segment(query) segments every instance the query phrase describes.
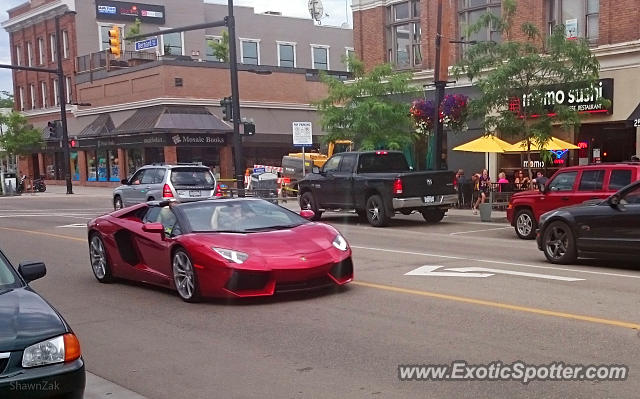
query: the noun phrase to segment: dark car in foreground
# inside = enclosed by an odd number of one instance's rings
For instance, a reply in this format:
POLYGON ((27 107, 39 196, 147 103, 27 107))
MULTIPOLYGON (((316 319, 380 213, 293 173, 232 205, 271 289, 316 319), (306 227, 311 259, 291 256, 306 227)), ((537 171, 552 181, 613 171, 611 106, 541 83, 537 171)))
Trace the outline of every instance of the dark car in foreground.
POLYGON ((175 290, 184 301, 192 302, 204 297, 246 297, 269 296, 279 292, 306 290, 346 284, 354 278, 350 247, 340 233, 332 226, 311 222, 305 218, 313 217, 313 211, 303 210, 300 215, 264 200, 255 198, 235 198, 183 203, 173 201, 151 202, 123 209, 95 219, 88 224, 88 236, 91 266, 97 280, 106 284, 117 277, 148 283, 175 290))
POLYGON ((17 272, 0 251, 0 398, 27 398, 31 399, 48 398, 60 398, 79 399, 83 397, 85 385, 85 368, 78 340, 69 326, 59 313, 29 286, 29 282, 42 277, 46 274, 45 264, 35 262, 21 263, 17 272))
POLYGON ((596 201, 572 207, 562 208, 543 214, 540 219, 540 228, 537 235, 538 248, 543 252, 550 263, 565 264, 574 262, 578 256, 591 254, 604 255, 610 254, 621 255, 640 255, 640 182, 636 182, 627 186, 603 201, 596 201))

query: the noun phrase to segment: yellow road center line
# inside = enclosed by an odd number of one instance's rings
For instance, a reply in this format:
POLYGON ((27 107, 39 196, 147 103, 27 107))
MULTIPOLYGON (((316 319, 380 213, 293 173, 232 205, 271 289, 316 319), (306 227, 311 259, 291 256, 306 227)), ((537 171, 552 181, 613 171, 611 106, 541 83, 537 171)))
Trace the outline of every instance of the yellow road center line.
POLYGON ((0 230, 4 230, 18 232, 33 234, 38 235, 42 235, 56 238, 72 240, 87 243, 88 239, 56 234, 38 231, 13 228, 5 227, 0 227, 0 230))
POLYGON ((599 324, 601 324, 633 329, 640 330, 640 324, 636 323, 601 318, 583 315, 555 311, 551 310, 521 306, 504 303, 458 296, 403 288, 379 284, 360 281, 355 281, 350 284, 387 291, 419 296, 435 298, 483 306, 542 315, 582 321, 599 324))

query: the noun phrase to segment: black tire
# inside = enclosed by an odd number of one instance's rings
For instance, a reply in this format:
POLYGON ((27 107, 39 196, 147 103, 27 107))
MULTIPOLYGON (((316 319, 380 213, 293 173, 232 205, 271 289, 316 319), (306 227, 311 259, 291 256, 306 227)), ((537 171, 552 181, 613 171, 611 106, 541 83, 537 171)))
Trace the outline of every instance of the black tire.
POLYGON ((565 222, 559 221, 554 221, 547 226, 542 234, 543 251, 548 261, 555 264, 567 264, 575 262, 577 258, 577 252, 575 236, 572 230, 565 222))
POLYGON ((113 282, 114 280, 110 266, 109 257, 105 246, 101 237, 97 232, 90 235, 89 246, 91 268, 95 278, 101 283, 105 283, 105 284, 113 282))
POLYGON ((156 199, 154 197, 150 197, 146 200, 149 201, 153 201, 156 199))
POLYGON ((533 214, 530 209, 523 209, 516 212, 514 221, 514 225, 515 231, 518 237, 522 239, 529 240, 534 239, 536 235, 537 223, 533 214))
POLYGON ((114 204, 114 210, 116 210, 123 209, 124 207, 122 200, 119 194, 114 197, 113 206, 114 204))
POLYGON ((426 222, 434 224, 439 222, 443 219, 445 215, 445 211, 440 209, 426 209, 421 211, 423 217, 426 222))
POLYGON ((367 198, 366 204, 366 214, 367 220, 371 226, 376 227, 383 227, 388 225, 390 221, 390 218, 387 214, 382 197, 379 195, 375 194, 367 198))
POLYGON ((178 295, 183 301, 191 303, 198 302, 202 299, 201 298, 198 279, 190 257, 186 251, 181 248, 173 252, 171 261, 172 267, 172 274, 178 295))
POLYGON ((302 194, 299 201, 300 208, 303 210, 312 210, 315 215, 310 219, 316 221, 321 219, 322 213, 318 208, 318 206, 314 196, 313 196, 312 192, 307 191, 302 194))

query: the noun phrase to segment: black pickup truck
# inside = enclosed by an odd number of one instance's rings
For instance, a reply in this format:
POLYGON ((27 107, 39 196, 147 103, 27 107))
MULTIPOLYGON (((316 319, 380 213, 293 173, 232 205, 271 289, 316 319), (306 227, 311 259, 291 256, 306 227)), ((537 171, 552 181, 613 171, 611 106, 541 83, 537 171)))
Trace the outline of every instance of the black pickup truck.
POLYGON ((457 195, 453 185, 455 174, 451 171, 412 171, 402 153, 394 151, 372 151, 368 152, 352 152, 336 154, 327 161, 321 170, 314 168, 313 172, 298 182, 300 208, 314 210, 316 221, 320 218, 324 210, 347 210, 354 209, 362 219, 368 221, 372 226, 379 227, 387 225, 396 212, 407 215, 415 211, 420 212, 428 223, 436 223, 442 220, 447 210, 457 202, 457 195))

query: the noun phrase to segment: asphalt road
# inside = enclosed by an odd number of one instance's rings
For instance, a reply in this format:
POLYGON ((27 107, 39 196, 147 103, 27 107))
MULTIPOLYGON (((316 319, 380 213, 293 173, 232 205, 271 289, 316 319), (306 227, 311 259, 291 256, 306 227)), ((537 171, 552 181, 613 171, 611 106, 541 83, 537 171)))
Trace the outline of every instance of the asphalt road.
POLYGON ((419 216, 398 216, 389 228, 377 229, 358 223, 355 215, 328 214, 322 220, 339 228, 353 247, 356 278, 347 288, 335 291, 246 301, 217 300, 199 304, 185 304, 172 292, 131 283, 99 284, 89 270, 85 222, 110 209, 108 190, 89 190, 69 198, 62 195, 39 195, 0 199, 0 246, 16 265, 21 260, 45 260, 49 274, 32 285, 63 313, 80 338, 89 372, 148 398, 426 398, 609 398, 637 398, 640 391, 640 263, 623 260, 585 260, 576 265, 559 267, 548 264, 533 242, 517 240, 511 227, 501 223, 483 223, 470 216, 450 216, 438 225, 425 225, 419 216), (401 382, 398 377, 398 364, 448 364, 459 359, 472 364, 523 361, 530 364, 621 364, 630 367, 627 381, 576 382, 460 381, 401 382), (424 275, 405 275, 417 269, 424 275))

